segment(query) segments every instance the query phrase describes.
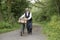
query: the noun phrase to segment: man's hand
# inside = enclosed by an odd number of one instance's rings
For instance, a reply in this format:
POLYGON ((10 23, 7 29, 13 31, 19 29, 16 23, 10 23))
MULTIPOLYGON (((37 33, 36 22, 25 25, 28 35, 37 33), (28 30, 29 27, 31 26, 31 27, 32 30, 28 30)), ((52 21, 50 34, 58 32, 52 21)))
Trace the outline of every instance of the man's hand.
POLYGON ((18 21, 19 24, 21 22, 19 21, 23 18, 19 18, 18 21))
POLYGON ((20 19, 19 18, 18 23, 27 23, 28 18, 27 20, 27 18, 22 18, 24 19, 20 19))

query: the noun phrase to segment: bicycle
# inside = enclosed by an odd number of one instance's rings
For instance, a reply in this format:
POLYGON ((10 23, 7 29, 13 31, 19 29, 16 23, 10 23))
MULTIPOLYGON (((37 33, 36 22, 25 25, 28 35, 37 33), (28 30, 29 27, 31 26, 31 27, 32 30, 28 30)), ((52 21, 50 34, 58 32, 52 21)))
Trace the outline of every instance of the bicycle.
MULTIPOLYGON (((25 18, 21 19, 20 19, 17 21, 21 24, 25 24, 25 28, 26 27, 27 19, 25 18)), ((21 26, 21 30, 20 35, 23 36, 24 32, 23 33, 24 29, 23 31, 23 26, 21 26)))

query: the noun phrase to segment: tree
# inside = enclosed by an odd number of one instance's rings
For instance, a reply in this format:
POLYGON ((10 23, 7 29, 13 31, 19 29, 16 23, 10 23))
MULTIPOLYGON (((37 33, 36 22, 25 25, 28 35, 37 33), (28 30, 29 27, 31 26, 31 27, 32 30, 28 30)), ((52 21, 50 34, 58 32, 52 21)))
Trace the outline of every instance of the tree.
POLYGON ((0 22, 2 19, 2 10, 1 1, 3 0, 0 0, 0 22))
POLYGON ((27 0, 12 0, 13 4, 12 2, 11 11, 11 12, 15 13, 14 14, 15 19, 17 17, 19 17, 23 14, 26 7, 29 7, 29 2, 28 4, 27 0))
POLYGON ((7 11, 8 21, 12 20, 11 19, 11 0, 7 0, 7 11))

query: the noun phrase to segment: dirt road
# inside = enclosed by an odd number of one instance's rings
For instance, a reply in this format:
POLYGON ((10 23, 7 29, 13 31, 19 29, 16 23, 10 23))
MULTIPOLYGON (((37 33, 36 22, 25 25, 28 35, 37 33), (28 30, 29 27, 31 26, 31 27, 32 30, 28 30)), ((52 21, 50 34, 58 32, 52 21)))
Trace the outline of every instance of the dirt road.
POLYGON ((0 40, 47 40, 46 36, 45 35, 41 33, 43 29, 40 27, 36 25, 33 26, 33 31, 32 35, 28 35, 26 30, 25 29, 25 33, 21 38, 20 34, 20 30, 17 30, 6 33, 0 34, 0 40))

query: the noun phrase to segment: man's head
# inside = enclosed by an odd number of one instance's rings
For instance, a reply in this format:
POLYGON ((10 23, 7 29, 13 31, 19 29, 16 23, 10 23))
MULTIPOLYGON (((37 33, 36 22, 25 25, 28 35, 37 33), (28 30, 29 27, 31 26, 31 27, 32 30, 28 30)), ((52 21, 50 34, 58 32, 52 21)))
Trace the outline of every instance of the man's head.
POLYGON ((25 11, 30 11, 30 9, 28 8, 26 8, 25 11))

